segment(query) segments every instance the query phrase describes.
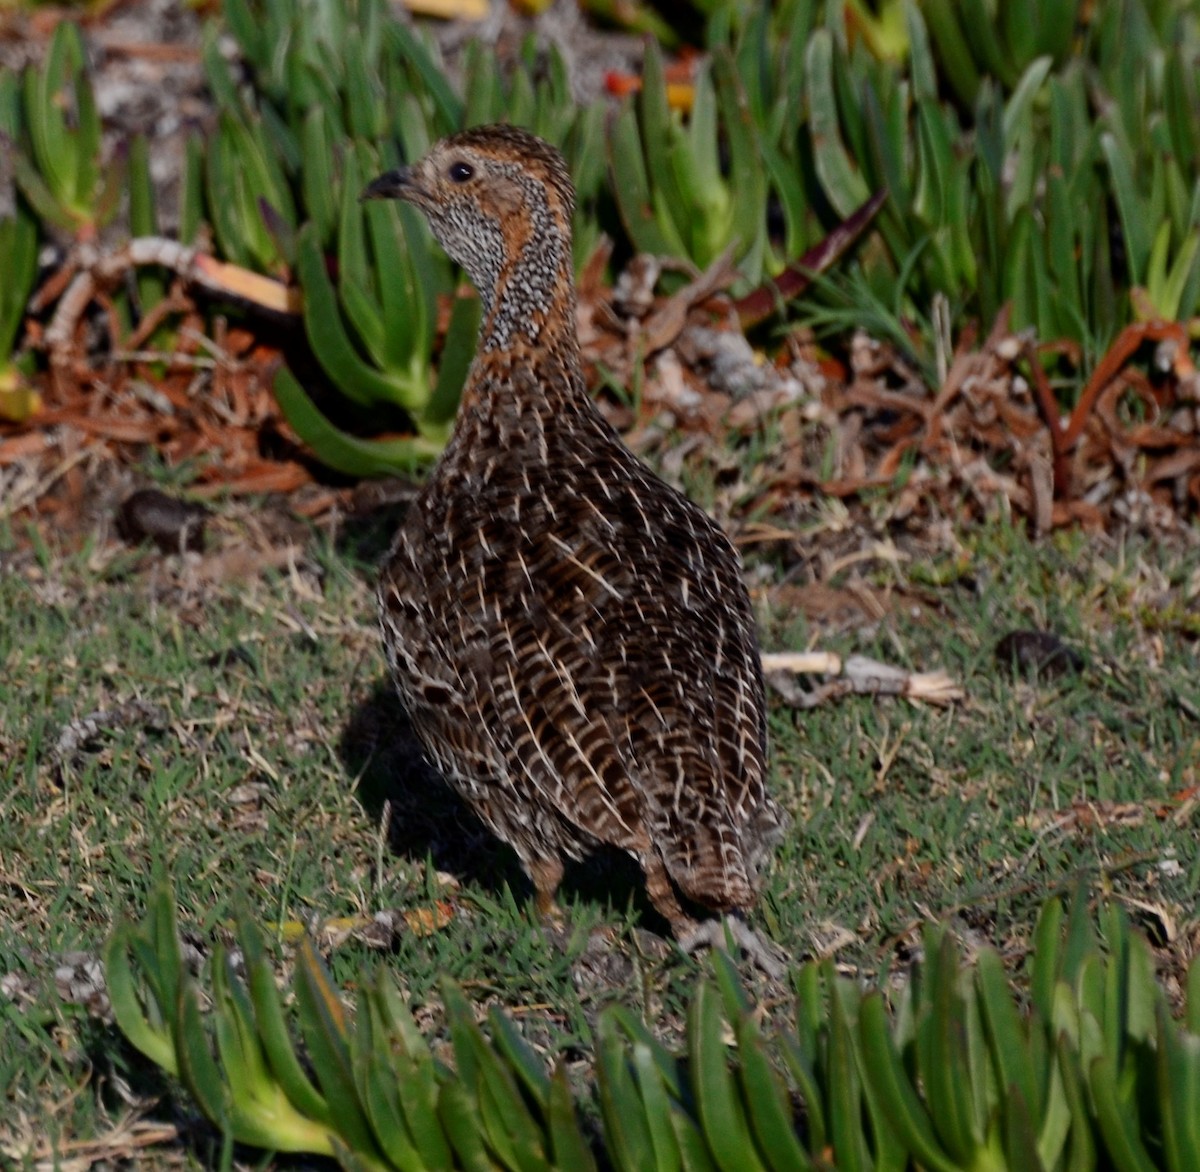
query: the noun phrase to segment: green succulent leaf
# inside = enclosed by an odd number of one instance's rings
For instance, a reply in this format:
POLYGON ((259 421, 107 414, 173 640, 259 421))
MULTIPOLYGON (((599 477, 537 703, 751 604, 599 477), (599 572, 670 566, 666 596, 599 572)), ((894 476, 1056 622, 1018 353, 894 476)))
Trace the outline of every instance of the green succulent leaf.
POLYGON ((832 37, 827 30, 817 30, 809 41, 806 60, 807 93, 815 168, 826 195, 840 216, 846 218, 869 197, 870 192, 866 183, 847 152, 841 136, 833 76, 834 47, 832 37))
POLYGON ((453 1167, 453 1153, 437 1116, 437 1084, 432 1060, 427 1054, 420 1058, 396 1048, 397 1038, 386 1003, 389 996, 383 989, 390 984, 382 972, 368 989, 366 1011, 360 1010, 359 1027, 371 1023, 355 1056, 356 1071, 363 1103, 378 1141, 386 1156, 401 1168, 448 1170, 453 1167))
MULTIPOLYGON (((367 1052, 356 1058, 360 1097, 376 1140, 384 1156, 391 1166, 403 1172, 423 1172, 430 1167, 417 1146, 407 1124, 396 1083, 407 1075, 404 1062, 390 1062, 377 1043, 367 1052)), ((439 1166, 447 1169, 453 1165, 448 1162, 439 1166)))
POLYGON ((28 216, 20 214, 12 217, 0 217, 0 265, 6 277, 0 284, 0 370, 8 362, 24 316, 37 271, 37 228, 28 216))
POLYGON ((226 24, 236 40, 245 59, 259 72, 265 72, 269 65, 272 48, 268 40, 268 30, 259 13, 252 10, 251 4, 246 0, 224 0, 222 14, 226 24))
POLYGON ((304 162, 301 172, 302 203, 308 219, 316 225, 316 232, 321 243, 326 246, 331 243, 339 220, 339 199, 340 189, 335 164, 342 149, 336 138, 329 114, 323 106, 317 105, 310 110, 304 120, 301 132, 302 151, 304 162))
POLYGON ((263 206, 270 208, 279 225, 291 232, 296 224, 295 208, 282 166, 259 121, 250 121, 230 111, 221 114, 216 135, 209 141, 206 170, 208 210, 219 242, 225 255, 242 266, 265 272, 275 271, 291 257, 280 249, 283 239, 279 230, 264 220, 263 206))
MULTIPOLYGON (((977 958, 975 975, 983 1021, 986 1027, 990 1051, 998 1073, 1006 1109, 1015 1112, 1015 1118, 1005 1118, 1009 1131, 1007 1145, 1010 1155, 1016 1146, 1028 1160, 1030 1144, 1035 1140, 1034 1125, 1041 1119, 1043 1128, 1037 1142, 1039 1162, 1055 1163, 1071 1121, 1068 1109, 1051 1075, 1044 1073, 1040 1079, 1036 1070, 1028 1028, 1019 1016, 999 956, 990 949, 984 949, 977 958)), ((1043 1061, 1053 1063, 1052 1054, 1043 1052, 1043 1061)))
MULTIPOLYGON (((767 217, 768 169, 764 159, 765 143, 753 119, 746 93, 737 74, 734 59, 728 51, 720 50, 713 57, 720 117, 718 124, 724 128, 730 158, 729 172, 734 184, 722 183, 722 189, 729 188, 728 226, 723 235, 718 253, 728 244, 736 241, 739 266, 744 279, 751 284, 758 283, 767 265, 767 217)), ((785 182, 780 186, 786 191, 789 185, 785 182)), ((800 209, 792 208, 792 214, 797 215, 800 209)), ((714 145, 718 134, 714 128, 714 145)))
POLYGON ((1200 1165, 1200 1037, 1185 1032, 1171 1018, 1166 1006, 1160 1001, 1157 1008, 1157 1043, 1158 1085, 1163 1127, 1163 1143, 1170 1172, 1181 1172, 1200 1165))
MULTIPOLYGON (((446 73, 427 40, 422 40, 414 29, 403 22, 391 21, 386 26, 385 39, 393 53, 411 70, 421 89, 429 95, 435 112, 436 133, 440 135, 464 125, 464 104, 450 85, 446 73)), ((422 148, 406 139, 405 144, 411 153, 422 148)))
POLYGON ((352 24, 338 43, 345 66, 345 85, 348 129, 353 136, 361 139, 374 140, 385 136, 387 125, 387 114, 385 96, 381 82, 372 69, 373 56, 365 46, 362 31, 352 24))
MULTIPOLYGON (((144 137, 139 135, 134 139, 130 149, 129 164, 129 215, 131 232, 136 238, 158 235, 158 222, 149 168, 148 148, 144 137)), ((162 271, 149 267, 141 267, 136 275, 139 309, 143 315, 159 304, 166 295, 166 282, 162 271)))
POLYGON ((729 1067, 728 1052, 722 1039, 723 1025, 720 997, 710 983, 702 982, 696 990, 689 1013, 688 1037, 692 1060, 690 1074, 700 1120, 705 1138, 716 1164, 725 1171, 762 1169, 750 1131, 744 1105, 729 1067))
POLYGON ((243 915, 238 918, 238 939, 242 952, 255 1026, 273 1077, 278 1082, 292 1105, 302 1114, 328 1128, 334 1125, 326 1099, 313 1085, 302 1065, 289 1035, 273 972, 267 957, 261 933, 247 916, 243 915))
POLYGON ((819 1152, 826 1146, 827 1138, 825 1127, 826 1107, 820 1084, 811 1060, 794 1038, 784 1035, 780 1039, 782 1055, 787 1068, 798 1089, 800 1098, 806 1113, 809 1140, 808 1147, 810 1152, 819 1152))
POLYGON ((42 70, 28 68, 25 77, 24 107, 35 160, 52 198, 73 214, 78 210, 79 179, 84 166, 82 158, 86 145, 81 136, 71 133, 64 110, 76 105, 84 61, 83 41, 78 26, 71 21, 63 21, 55 29, 42 70))
POLYGON ((630 1058, 636 1077, 640 1101, 630 1105, 630 1109, 641 1111, 653 1154, 653 1167, 663 1172, 675 1172, 684 1166, 676 1127, 671 1115, 680 1109, 676 1100, 671 1097, 661 1070, 650 1047, 643 1042, 633 1042, 630 1058))
MULTIPOLYGON (((461 1078, 467 1090, 473 1094, 488 1148, 504 1166, 517 1172, 542 1172, 549 1169, 542 1129, 532 1116, 522 1096, 512 1069, 488 1043, 475 1021, 472 1009, 456 985, 446 980, 441 990, 461 1078)), ((528 1069, 520 1075, 526 1081, 541 1085, 528 1069)), ((516 1053, 511 1035, 505 1042, 511 1053, 516 1053)), ((527 1067, 533 1056, 526 1055, 520 1060, 527 1067)))
POLYGON ((392 439, 363 439, 336 427, 318 409, 288 368, 280 368, 273 384, 273 391, 288 422, 302 440, 325 465, 351 476, 364 477, 410 473, 433 462, 440 454, 448 437, 446 430, 404 436, 392 439))
POLYGON ((651 1032, 643 1021, 622 1005, 612 1005, 601 1022, 605 1028, 617 1033, 635 1045, 642 1045, 653 1059, 671 1098, 682 1102, 686 1093, 678 1061, 651 1032))
POLYGON ((497 1165, 490 1157, 484 1139, 484 1126, 476 1101, 461 1081, 454 1081, 443 1086, 439 1097, 438 1110, 445 1133, 450 1138, 461 1167, 469 1172, 495 1172, 497 1165))
POLYGON ((174 1018, 174 1035, 180 1078, 206 1117, 220 1128, 229 1132, 236 1140, 241 1138, 234 1129, 232 1094, 210 1050, 208 1035, 201 1012, 199 994, 194 980, 188 974, 180 984, 174 1018))
POLYGON ((1060 965, 1062 957, 1061 932, 1064 910, 1062 902, 1057 899, 1050 899, 1042 905, 1035 926, 1031 950, 1031 997, 1034 1008, 1045 1021, 1052 1021, 1056 986, 1060 976, 1060 965))
POLYGON ((837 978, 831 964, 826 973, 826 986, 828 997, 828 1063, 826 1081, 826 1099, 829 1113, 828 1128, 833 1148, 840 1162, 850 1169, 867 1169, 870 1163, 863 1123, 863 1097, 861 1070, 864 1064, 858 1058, 853 1023, 856 1013, 861 1015, 861 1004, 856 1005, 854 994, 837 978))
POLYGON ((684 243, 670 222, 664 225, 658 217, 649 174, 643 156, 636 115, 632 103, 624 103, 611 122, 608 145, 613 187, 622 221, 636 251, 660 256, 685 254, 684 243))
POLYGON ((595 1159, 581 1132, 565 1068, 560 1064, 555 1069, 551 1077, 548 1100, 547 1119, 555 1167, 563 1169, 571 1169, 580 1172, 595 1172, 597 1167, 595 1159))
POLYGON ((984 1144, 982 1123, 973 1093, 983 1073, 972 1061, 967 1042, 969 1010, 960 993, 960 973, 956 951, 950 933, 943 931, 935 948, 932 935, 926 937, 927 954, 932 957, 929 977, 931 1000, 928 1016, 919 1036, 924 1035, 924 1046, 920 1045, 921 1073, 934 1125, 950 1155, 966 1165, 984 1144))
POLYGON ((262 1044, 255 1027, 253 1008, 244 988, 229 970, 229 961, 222 948, 217 946, 210 969, 214 999, 213 1018, 221 1073, 228 1084, 228 1119, 235 1139, 273 1150, 328 1155, 334 1154, 333 1138, 329 1128, 299 1112, 272 1076, 262 1044))
POLYGON ((598 1098, 610 1150, 616 1166, 623 1169, 655 1168, 655 1149, 641 1094, 632 1074, 627 1051, 613 1017, 608 1016, 601 1019, 597 1036, 596 1071, 598 1098))
POLYGON ((738 1051, 742 1092, 760 1155, 767 1165, 778 1172, 807 1171, 816 1168, 798 1140, 793 1123, 785 1084, 771 1062, 765 1044, 750 1015, 746 1013, 740 1019, 737 1029, 738 1051))
POLYGON ((123 921, 118 924, 106 941, 103 956, 106 985, 114 1017, 118 1027, 132 1045, 149 1059, 172 1075, 178 1075, 179 1071, 173 1036, 167 1017, 174 1002, 165 1008, 156 998, 147 1002, 138 992, 136 980, 130 960, 131 938, 140 929, 123 921))
MULTIPOLYGON (((77 23, 63 19, 55 29, 42 67, 28 67, 24 74, 21 100, 29 150, 17 151, 13 169, 19 186, 40 217, 74 234, 91 235, 114 216, 124 184, 125 159, 119 150, 102 169, 101 125, 86 64, 83 40, 77 23)), ((17 109, 15 90, 7 90, 5 118, 11 125, 17 109)))
POLYGON ((551 1087, 551 1080, 542 1062, 525 1040, 511 1018, 493 1007, 488 1019, 494 1049, 505 1061, 508 1068, 516 1077, 524 1091, 543 1112, 547 1109, 551 1087))
MULTIPOLYGON (((1045 1172, 1046 1167, 1040 1156, 1038 1139, 1030 1113, 1022 1094, 1014 1085, 1006 1099, 1004 1110, 1004 1124, 1002 1150, 1005 1162, 1003 1166, 1027 1169, 1031 1172, 1045 1172)), ((999 1154, 993 1145, 988 1150, 988 1156, 995 1156, 999 1165, 999 1154)))
POLYGON ((466 381, 473 363, 482 312, 481 302, 472 293, 456 297, 452 305, 449 323, 439 360, 435 388, 422 416, 422 425, 433 435, 438 427, 449 425, 455 417, 466 381))
POLYGON ((961 7, 950 0, 922 0, 921 9, 933 39, 938 48, 938 58, 950 85, 961 102, 969 106, 975 101, 981 81, 981 76, 960 20, 961 7))
MULTIPOLYGON (((1078 1053, 1064 1033, 1056 1041, 1057 1068, 1070 1116, 1070 1127, 1066 1139, 1065 1159, 1058 1162, 1070 1172, 1091 1172, 1097 1165, 1092 1119, 1078 1053)), ((1049 1158, 1042 1145, 1043 1163, 1053 1166, 1054 1162, 1049 1158)))
POLYGON ((1112 1059, 1105 1055, 1094 1059, 1088 1068, 1088 1084, 1093 1107, 1107 1154, 1118 1172, 1154 1172, 1155 1166, 1138 1133, 1135 1119, 1119 1096, 1117 1071, 1112 1059))
POLYGON ((326 270, 326 263, 314 226, 310 224, 302 228, 297 238, 297 274, 304 297, 304 320, 309 341, 319 362, 331 380, 347 397, 364 406, 377 402, 395 403, 417 415, 424 405, 425 392, 380 370, 360 356, 344 326, 336 290, 326 270))
POLYGON ((882 999, 877 992, 863 998, 859 1013, 859 1021, 863 1050, 863 1078, 871 1082, 894 1128, 921 1164, 937 1172, 953 1172, 960 1167, 943 1149, 927 1112, 892 1041, 882 999))
POLYGON ((310 940, 306 938, 299 949, 296 967, 296 996, 301 1028, 312 1064, 331 1117, 336 1121, 339 1134, 354 1150, 372 1159, 382 1158, 358 1097, 354 1075, 345 1007, 334 988, 328 973, 310 940))
POLYGON ((194 134, 188 137, 185 147, 183 171, 180 184, 179 207, 179 240, 186 245, 195 244, 204 215, 204 165, 203 146, 198 136, 194 134))
POLYGON ((1109 171, 1120 219, 1127 262, 1134 283, 1144 283, 1152 242, 1143 203, 1136 189, 1132 161, 1127 151, 1123 149, 1116 135, 1110 132, 1101 135, 1100 143, 1109 171))
POLYGON ((18 74, 12 70, 0 71, 0 137, 6 149, 13 149, 21 133, 23 119, 22 100, 22 84, 18 74))

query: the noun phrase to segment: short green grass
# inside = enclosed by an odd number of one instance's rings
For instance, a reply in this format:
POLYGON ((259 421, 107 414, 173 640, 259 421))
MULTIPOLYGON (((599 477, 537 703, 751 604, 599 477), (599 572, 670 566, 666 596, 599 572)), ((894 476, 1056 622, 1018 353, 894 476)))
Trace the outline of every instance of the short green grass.
MULTIPOLYGON (((290 565, 213 585, 195 565, 97 542, 69 555, 11 533, 0 537, 0 1111, 0 1151, 12 1157, 38 1143, 68 1144, 105 1136, 136 1100, 155 1118, 175 1121, 183 1137, 143 1159, 208 1162, 220 1143, 100 1017, 58 994, 55 976, 96 955, 116 916, 138 915, 157 875, 174 878, 187 940, 202 952, 246 908, 280 938, 282 964, 298 931, 314 931, 349 998, 364 964, 386 964, 417 1006, 419 1020, 437 1030, 436 977, 448 971, 478 1000, 506 1005, 538 1046, 585 1071, 595 1013, 612 999, 631 1004, 668 1037, 676 1037, 689 989, 706 961, 679 955, 646 905, 635 868, 601 858, 569 876, 565 930, 543 931, 515 861, 419 763, 383 675, 369 581, 386 522, 334 539, 316 532, 290 565), (61 763, 53 748, 70 721, 138 699, 161 710, 154 721, 113 728, 61 763)), ((761 550, 758 600, 768 649, 807 645, 955 675, 969 698, 948 709, 859 696, 800 712, 772 703, 773 789, 796 819, 768 878, 758 925, 796 958, 833 954, 845 971, 872 978, 908 961, 927 917, 948 918, 965 941, 998 944, 1018 972, 1040 901, 1075 883, 1123 900, 1160 950, 1165 981, 1173 982, 1200 938, 1195 896, 1200 887, 1197 804, 1172 800, 1198 782, 1200 696, 1194 639, 1200 558, 1185 548, 1063 535, 1036 544, 1014 529, 992 524, 892 558, 844 559, 832 575, 848 536, 807 520, 805 539, 761 550), (1012 678, 997 668, 992 649, 1008 629, 1052 628, 1088 659, 1083 675, 1044 681, 1012 678), (836 618, 804 617, 789 590, 816 577, 847 602, 836 618)), ((768 1005, 786 1015, 787 999, 747 972, 768 1005)))

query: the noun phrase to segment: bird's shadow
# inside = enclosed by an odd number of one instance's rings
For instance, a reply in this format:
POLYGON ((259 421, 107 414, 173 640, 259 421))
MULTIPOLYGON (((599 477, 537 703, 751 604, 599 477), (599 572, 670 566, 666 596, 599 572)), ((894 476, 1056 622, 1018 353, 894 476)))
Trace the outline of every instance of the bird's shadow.
MULTIPOLYGON (((513 850, 496 838, 464 801, 426 761, 410 721, 390 680, 382 676, 350 715, 336 748, 348 776, 356 781, 358 798, 372 819, 387 819, 388 844, 393 855, 419 865, 426 864, 497 896, 508 886, 519 898, 531 899, 534 891, 513 850)), ((640 866, 622 851, 603 847, 581 862, 568 864, 559 896, 560 903, 593 902, 620 909, 632 904, 644 926, 670 933, 666 923, 647 899, 640 866)))

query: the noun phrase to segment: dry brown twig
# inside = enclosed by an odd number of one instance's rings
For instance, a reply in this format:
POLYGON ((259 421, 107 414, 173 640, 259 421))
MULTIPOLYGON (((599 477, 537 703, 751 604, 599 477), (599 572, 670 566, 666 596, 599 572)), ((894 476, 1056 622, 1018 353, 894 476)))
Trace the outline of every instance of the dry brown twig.
MULTIPOLYGON (((139 237, 110 252, 103 253, 91 245, 82 245, 65 268, 73 275, 58 300, 54 314, 43 336, 55 380, 71 372, 76 357, 75 342, 80 322, 87 307, 138 267, 157 266, 173 272, 181 282, 212 294, 233 297, 272 312, 294 314, 300 311, 299 290, 282 282, 217 259, 193 247, 162 237, 139 237)), ((177 285, 165 303, 164 313, 187 305, 177 285)), ((155 318, 152 324, 137 331, 135 338, 147 337, 162 319, 155 318)))
POLYGON ((109 1132, 94 1139, 52 1142, 43 1135, 37 1135, 30 1129, 24 1129, 24 1134, 0 1135, 0 1153, 18 1164, 42 1172, 87 1172, 97 1164, 109 1165, 135 1159, 148 1149, 176 1141, 180 1137, 176 1125, 141 1119, 131 1114, 116 1123, 109 1132))
POLYGON ((802 708, 811 708, 830 699, 852 694, 897 695, 913 701, 944 705, 965 698, 965 691, 944 671, 914 673, 859 655, 844 658, 828 652, 775 652, 761 655, 763 668, 769 682, 789 703, 802 708), (799 688, 793 678, 796 674, 817 674, 840 677, 807 692, 799 688))

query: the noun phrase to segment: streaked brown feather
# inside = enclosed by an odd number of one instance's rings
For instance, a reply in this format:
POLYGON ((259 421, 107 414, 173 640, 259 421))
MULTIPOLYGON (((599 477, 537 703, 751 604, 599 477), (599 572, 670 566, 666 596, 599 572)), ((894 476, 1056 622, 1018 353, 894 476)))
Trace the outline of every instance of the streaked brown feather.
POLYGON ((515 848, 547 908, 561 875, 563 857, 578 858, 603 842, 627 850, 644 866, 650 896, 680 935, 693 926, 677 895, 713 910, 747 909, 754 901, 758 866, 783 827, 783 815, 767 792, 765 703, 753 617, 735 549, 709 516, 652 474, 627 450, 587 396, 579 361, 569 230, 572 192, 561 155, 528 133, 491 126, 443 141, 405 177, 405 195, 426 212, 436 235, 479 285, 486 317, 452 440, 405 520, 381 576, 380 599, 384 640, 396 685, 431 760, 499 836, 515 848), (455 161, 472 167, 473 181, 459 185, 447 177, 455 161))

